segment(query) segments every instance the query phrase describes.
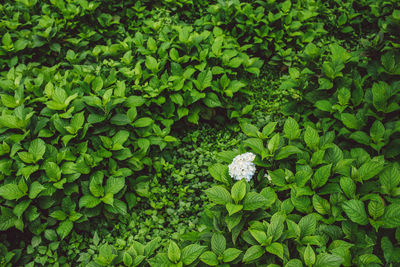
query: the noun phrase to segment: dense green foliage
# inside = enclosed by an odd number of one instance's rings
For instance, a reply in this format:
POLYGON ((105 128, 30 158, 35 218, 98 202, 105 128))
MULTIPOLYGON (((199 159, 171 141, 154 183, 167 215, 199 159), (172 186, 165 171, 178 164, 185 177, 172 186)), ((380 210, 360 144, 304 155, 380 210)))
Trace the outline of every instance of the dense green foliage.
POLYGON ((60 0, 8 0, 0 5, 0 241, 0 266, 111 266, 192 266, 196 265, 225 266, 238 265, 261 266, 397 266, 400 262, 400 91, 400 2, 393 0, 330 1, 311 0, 261 1, 211 0, 116 1, 60 0), (227 170, 235 155, 253 151, 257 170, 251 181, 233 181, 227 170))

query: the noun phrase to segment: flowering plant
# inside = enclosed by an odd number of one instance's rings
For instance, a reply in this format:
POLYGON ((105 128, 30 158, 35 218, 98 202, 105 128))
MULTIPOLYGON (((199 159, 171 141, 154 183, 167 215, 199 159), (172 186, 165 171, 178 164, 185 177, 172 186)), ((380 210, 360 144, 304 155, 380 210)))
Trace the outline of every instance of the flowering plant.
POLYGON ((255 164, 252 162, 255 158, 255 154, 254 154, 250 152, 246 152, 248 153, 241 154, 235 157, 232 162, 229 166, 229 174, 232 178, 236 180, 240 180, 243 178, 247 180, 248 181, 250 181, 254 174, 256 170, 255 164))

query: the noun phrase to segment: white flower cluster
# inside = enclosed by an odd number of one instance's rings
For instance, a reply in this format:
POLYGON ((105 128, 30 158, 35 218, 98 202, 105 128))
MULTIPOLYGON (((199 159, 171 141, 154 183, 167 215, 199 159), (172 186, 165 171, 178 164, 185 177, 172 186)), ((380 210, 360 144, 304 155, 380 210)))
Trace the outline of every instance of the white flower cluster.
POLYGON ((248 181, 250 181, 254 174, 256 170, 255 164, 252 162, 255 158, 254 154, 250 152, 249 152, 242 154, 235 157, 232 162, 229 166, 229 174, 232 178, 236 180, 240 180, 244 178, 248 181))

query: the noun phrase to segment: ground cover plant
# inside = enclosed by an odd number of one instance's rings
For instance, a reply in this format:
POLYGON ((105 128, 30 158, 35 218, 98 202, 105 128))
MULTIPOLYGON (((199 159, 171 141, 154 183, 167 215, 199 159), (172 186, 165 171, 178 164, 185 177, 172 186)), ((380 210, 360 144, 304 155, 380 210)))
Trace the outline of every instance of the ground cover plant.
POLYGON ((7 266, 314 266, 396 266, 400 264, 400 80, 400 3, 394 0, 330 1, 311 0, 261 1, 218 0, 106 1, 70 0, 7 0, 0 4, 0 266, 7 266))

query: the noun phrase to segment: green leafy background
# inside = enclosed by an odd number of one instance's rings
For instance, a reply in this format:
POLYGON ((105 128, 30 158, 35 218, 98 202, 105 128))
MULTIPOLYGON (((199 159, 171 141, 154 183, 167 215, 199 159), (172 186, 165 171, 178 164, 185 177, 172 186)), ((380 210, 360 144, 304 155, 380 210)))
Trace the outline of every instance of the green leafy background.
POLYGON ((400 3, 394 0, 329 1, 313 0, 228 0, 97 1, 81 0, 6 0, 0 6, 0 266, 198 266, 397 266, 400 262, 400 105, 400 3), (237 154, 253 151, 257 170, 251 182, 232 181, 227 167, 237 154))

